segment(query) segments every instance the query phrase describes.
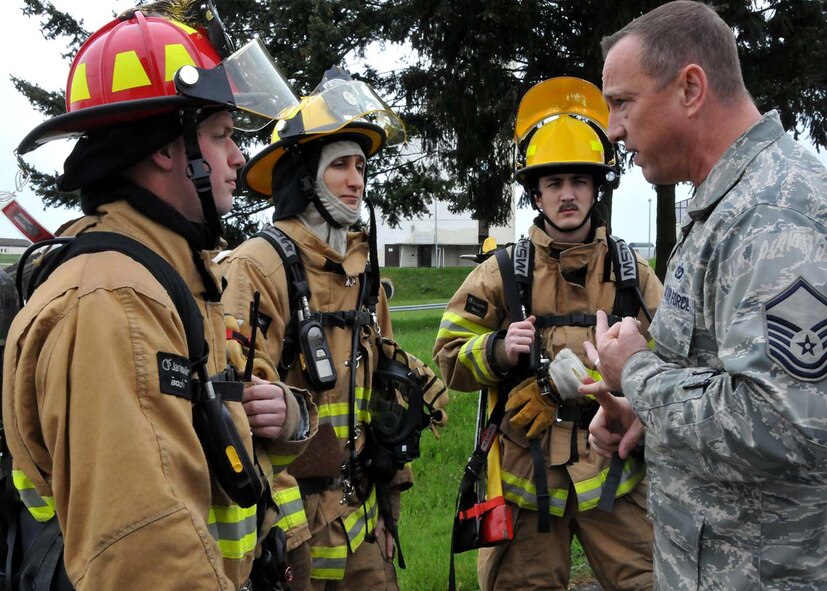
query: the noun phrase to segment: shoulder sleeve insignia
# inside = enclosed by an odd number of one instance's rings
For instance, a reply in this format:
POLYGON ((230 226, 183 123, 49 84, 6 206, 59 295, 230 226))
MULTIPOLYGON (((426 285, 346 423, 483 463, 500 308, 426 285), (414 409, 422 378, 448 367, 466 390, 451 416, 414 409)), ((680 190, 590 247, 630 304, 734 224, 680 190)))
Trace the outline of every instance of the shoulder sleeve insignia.
POLYGON ((161 352, 157 352, 157 358, 160 392, 184 398, 191 399, 190 386, 190 376, 191 372, 189 360, 185 357, 173 353, 161 352))
POLYGON ((468 293, 465 306, 465 311, 478 317, 485 318, 488 310, 488 303, 484 300, 476 297, 468 293))
POLYGON ((820 381, 827 376, 827 297, 814 288, 804 279, 799 277, 788 287, 764 305, 764 317, 767 342, 767 355, 785 371, 796 379, 812 382, 820 381))

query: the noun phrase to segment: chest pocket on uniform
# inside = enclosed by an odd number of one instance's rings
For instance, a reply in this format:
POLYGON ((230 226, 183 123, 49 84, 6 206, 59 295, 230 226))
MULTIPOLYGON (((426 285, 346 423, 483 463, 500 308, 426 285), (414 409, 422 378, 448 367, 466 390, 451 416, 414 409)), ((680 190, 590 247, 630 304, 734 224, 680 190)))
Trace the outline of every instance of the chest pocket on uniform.
POLYGON ((650 328, 650 333, 657 344, 658 352, 667 356, 684 359, 688 356, 694 333, 695 315, 695 300, 687 293, 679 291, 671 286, 667 285, 661 305, 650 328))

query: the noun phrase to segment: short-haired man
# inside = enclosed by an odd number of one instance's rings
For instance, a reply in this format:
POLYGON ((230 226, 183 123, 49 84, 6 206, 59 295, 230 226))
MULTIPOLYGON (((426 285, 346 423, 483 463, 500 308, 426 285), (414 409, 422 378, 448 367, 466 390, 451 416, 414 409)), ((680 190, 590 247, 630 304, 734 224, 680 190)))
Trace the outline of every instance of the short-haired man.
MULTIPOLYGON (((22 154, 55 137, 80 136, 57 183, 61 191, 78 191, 85 216, 63 227, 60 234, 96 246, 106 239, 132 248, 83 253, 62 263, 35 291, 10 328, 5 355, 3 389, 3 426, 13 458, 13 482, 25 507, 20 510, 20 548, 38 586, 59 580, 59 589, 205 589, 235 591, 247 582, 257 545, 275 520, 275 511, 257 510, 269 506, 271 462, 241 463, 259 449, 259 457, 296 454, 306 445, 313 406, 308 396, 262 380, 242 385, 227 371, 220 274, 212 259, 221 243, 220 217, 231 209, 237 174, 246 161, 232 137, 236 97, 230 90, 231 60, 226 63, 199 20, 186 22, 146 7, 128 11, 91 35, 74 58, 67 87, 67 112, 42 123, 18 147, 22 154), (218 402, 207 428, 194 428, 207 399, 218 402), (170 280, 164 283, 133 255, 144 252, 170 280), (221 479, 221 467, 246 476, 221 479), (51 562, 33 557, 56 548, 51 562)), ((259 57, 254 84, 264 93, 279 84, 288 89, 261 46, 254 42, 234 54, 259 57)))
POLYGON ((809 152, 786 135, 775 111, 761 116, 743 85, 733 33, 713 10, 701 3, 680 0, 656 8, 604 40, 603 91, 611 110, 609 132, 613 140, 623 141, 649 182, 661 184, 689 181, 696 187, 686 221, 668 266, 664 299, 650 329, 656 347, 650 351, 631 318, 609 328, 598 326, 596 350, 587 344, 591 361, 599 364, 603 380, 580 388, 598 395, 603 406, 591 426, 593 449, 625 455, 646 430, 646 456, 651 475, 650 512, 655 524, 655 585, 661 589, 827 589, 827 341, 824 328, 827 315, 827 171, 809 152), (627 399, 615 399, 605 393, 621 386, 627 399))

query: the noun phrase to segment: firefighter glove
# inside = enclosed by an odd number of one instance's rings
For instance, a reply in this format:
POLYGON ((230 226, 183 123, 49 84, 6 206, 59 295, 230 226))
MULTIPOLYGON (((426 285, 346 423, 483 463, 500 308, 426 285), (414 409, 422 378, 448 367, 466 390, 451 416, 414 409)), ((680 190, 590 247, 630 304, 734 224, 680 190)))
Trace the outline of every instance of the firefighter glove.
POLYGON ((586 368, 580 359, 568 348, 564 348, 553 358, 549 366, 549 377, 558 393, 563 400, 570 400, 583 397, 583 395, 578 392, 578 388, 581 384, 583 378, 588 374, 586 368))
POLYGON ((555 422, 556 408, 547 397, 542 395, 536 377, 530 377, 513 389, 506 403, 505 410, 515 412, 509 420, 512 427, 527 429, 526 438, 531 439, 538 437, 555 422))

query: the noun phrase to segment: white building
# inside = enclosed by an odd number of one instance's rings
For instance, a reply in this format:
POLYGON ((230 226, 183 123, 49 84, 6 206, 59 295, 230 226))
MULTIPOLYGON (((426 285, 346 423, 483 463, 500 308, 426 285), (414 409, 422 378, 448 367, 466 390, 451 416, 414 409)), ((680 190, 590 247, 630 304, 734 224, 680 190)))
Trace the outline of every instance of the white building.
POLYGON ((6 238, 0 238, 0 254, 11 254, 18 255, 23 253, 32 243, 28 239, 6 238))
POLYGON ((515 241, 515 206, 520 194, 515 190, 512 197, 511 216, 506 226, 493 226, 487 227, 472 219, 470 213, 454 214, 449 211, 447 202, 433 202, 429 207, 429 213, 417 218, 401 221, 399 228, 392 228, 381 220, 377 220, 377 248, 380 266, 397 267, 424 267, 475 266, 475 262, 460 258, 460 254, 474 255, 479 252, 480 245, 487 235, 494 237, 499 245, 515 241))

